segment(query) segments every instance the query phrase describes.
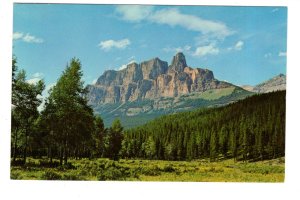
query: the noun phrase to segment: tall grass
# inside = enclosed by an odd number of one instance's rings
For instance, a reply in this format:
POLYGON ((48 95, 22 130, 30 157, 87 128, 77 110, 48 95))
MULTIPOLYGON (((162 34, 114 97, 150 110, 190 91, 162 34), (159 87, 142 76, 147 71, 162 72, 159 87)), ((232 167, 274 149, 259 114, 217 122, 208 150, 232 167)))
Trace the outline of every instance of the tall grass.
POLYGON ((30 180, 78 180, 121 181, 194 181, 199 182, 203 181, 208 182, 284 182, 284 159, 278 159, 269 161, 249 163, 238 162, 236 163, 232 160, 227 160, 219 162, 213 162, 211 163, 206 160, 184 161, 169 161, 147 160, 126 160, 114 161, 107 159, 97 159, 91 160, 87 159, 77 160, 70 160, 69 164, 64 166, 56 166, 56 159, 51 165, 44 160, 34 159, 30 158, 25 166, 11 166, 11 179, 30 180))

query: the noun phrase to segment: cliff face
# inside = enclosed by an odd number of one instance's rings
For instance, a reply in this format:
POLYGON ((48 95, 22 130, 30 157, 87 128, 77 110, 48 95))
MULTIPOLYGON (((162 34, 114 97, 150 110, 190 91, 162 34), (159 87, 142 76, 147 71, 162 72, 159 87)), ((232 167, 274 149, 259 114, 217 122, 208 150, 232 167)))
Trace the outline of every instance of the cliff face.
POLYGON ((162 97, 176 97, 184 94, 188 94, 197 92, 200 93, 212 89, 217 89, 231 87, 232 85, 228 83, 219 81, 215 79, 212 71, 205 69, 188 67, 186 63, 185 57, 182 53, 178 53, 173 57, 172 64, 168 67, 168 63, 157 58, 152 59, 148 61, 145 61, 139 64, 135 63, 130 64, 124 69, 119 71, 109 70, 104 72, 104 74, 99 77, 96 84, 88 86, 89 93, 88 94, 89 103, 95 105, 106 103, 119 103, 131 101, 141 101, 147 99, 156 99, 162 97))
POLYGON ((274 91, 282 90, 286 90, 286 75, 282 74, 279 74, 279 75, 272 78, 258 85, 253 88, 253 92, 260 93, 266 93, 274 91))

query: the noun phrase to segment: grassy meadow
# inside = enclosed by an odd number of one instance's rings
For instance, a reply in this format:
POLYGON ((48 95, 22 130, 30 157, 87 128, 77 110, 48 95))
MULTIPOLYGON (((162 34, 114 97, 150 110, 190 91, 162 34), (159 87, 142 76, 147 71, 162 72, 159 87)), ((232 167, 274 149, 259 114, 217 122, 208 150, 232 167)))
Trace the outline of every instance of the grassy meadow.
POLYGON ((59 166, 59 161, 54 161, 51 165, 47 160, 28 158, 25 166, 11 166, 11 179, 24 180, 76 180, 99 181, 175 181, 179 182, 183 181, 196 182, 283 182, 285 169, 284 158, 280 158, 272 160, 253 162, 235 162, 231 159, 217 162, 209 162, 208 160, 176 161, 146 160, 127 160, 123 159, 118 161, 114 161, 107 159, 97 159, 91 160, 87 159, 77 160, 70 160, 69 165, 59 166))

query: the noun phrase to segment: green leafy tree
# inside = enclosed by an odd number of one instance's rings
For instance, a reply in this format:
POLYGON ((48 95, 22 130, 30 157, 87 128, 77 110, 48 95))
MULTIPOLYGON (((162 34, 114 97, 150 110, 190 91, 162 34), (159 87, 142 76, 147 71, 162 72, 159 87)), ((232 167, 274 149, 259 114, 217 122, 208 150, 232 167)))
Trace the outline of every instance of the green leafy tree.
POLYGON ((88 147, 92 138, 91 134, 94 130, 94 118, 92 109, 87 105, 87 101, 85 97, 86 91, 83 86, 82 77, 81 64, 79 60, 74 57, 66 67, 56 84, 51 90, 45 107, 44 118, 50 125, 49 133, 50 137, 56 144, 59 149, 60 164, 64 161, 66 165, 69 155, 73 152, 77 152, 74 154, 85 155, 89 154, 90 149, 88 147))
POLYGON ((104 152, 105 145, 104 143, 104 139, 106 135, 106 129, 105 129, 103 120, 100 116, 96 116, 94 122, 95 127, 92 138, 93 140, 93 151, 96 156, 99 157, 103 156, 104 152))
POLYGON ((12 65, 12 127, 11 139, 12 143, 12 156, 14 161, 16 160, 18 149, 23 153, 23 158, 24 164, 26 161, 27 153, 30 139, 31 141, 32 134, 34 127, 35 122, 39 116, 38 107, 42 101, 39 97, 44 89, 45 86, 42 80, 39 81, 35 84, 31 84, 26 81, 26 73, 23 69, 17 72, 17 68, 16 63, 17 63, 16 58, 13 58, 12 65))
POLYGON ((108 141, 109 139, 109 154, 108 154, 111 159, 118 160, 119 158, 119 153, 122 147, 123 133, 123 128, 119 119, 115 119, 112 124, 111 128, 109 130, 108 141))

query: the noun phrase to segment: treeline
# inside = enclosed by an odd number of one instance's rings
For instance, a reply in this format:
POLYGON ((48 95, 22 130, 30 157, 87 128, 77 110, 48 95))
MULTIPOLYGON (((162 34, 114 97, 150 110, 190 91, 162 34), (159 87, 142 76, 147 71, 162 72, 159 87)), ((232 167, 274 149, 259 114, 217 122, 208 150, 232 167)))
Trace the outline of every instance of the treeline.
POLYGON ((67 164, 69 158, 92 158, 105 157, 116 160, 122 158, 164 159, 169 160, 185 160, 209 158, 213 161, 220 158, 230 158, 248 160, 266 159, 284 156, 285 148, 285 91, 256 95, 224 107, 204 109, 200 109, 192 112, 187 112, 169 115, 158 118, 142 126, 124 131, 119 119, 116 119, 109 128, 105 128, 101 117, 94 115, 92 109, 88 106, 86 96, 87 91, 81 81, 82 75, 81 64, 78 59, 72 59, 63 72, 54 86, 50 89, 42 110, 39 113, 38 108, 42 102, 41 96, 45 86, 43 79, 34 84, 26 82, 26 74, 24 70, 18 70, 15 57, 12 62, 12 116, 11 139, 11 156, 13 164, 25 164, 27 156, 40 157, 48 156, 50 164, 54 159, 58 159, 60 164, 67 164))
POLYGON ((122 143, 121 156, 129 158, 159 159, 176 160, 186 160, 208 158, 213 161, 217 159, 226 158, 232 158, 242 160, 258 160, 274 158, 285 155, 285 91, 280 91, 271 93, 256 95, 237 102, 224 107, 197 110, 197 111, 181 113, 161 117, 142 126, 126 131, 122 143))
POLYGON ((92 157, 107 157, 118 160, 119 152, 121 148, 122 133, 123 129, 119 120, 115 120, 110 128, 104 128, 103 120, 99 117, 94 116, 93 111, 87 104, 85 96, 87 92, 83 85, 82 78, 81 64, 79 60, 74 58, 67 65, 61 76, 50 90, 49 95, 46 99, 42 111, 38 112, 38 108, 42 102, 41 96, 45 87, 43 79, 34 84, 26 82, 26 74, 24 70, 18 70, 16 58, 13 58, 12 65, 12 116, 11 139, 11 155, 13 163, 25 163, 28 156, 38 157, 47 156, 52 164, 53 158, 59 159, 61 164, 66 164, 69 157, 75 158, 92 157))

